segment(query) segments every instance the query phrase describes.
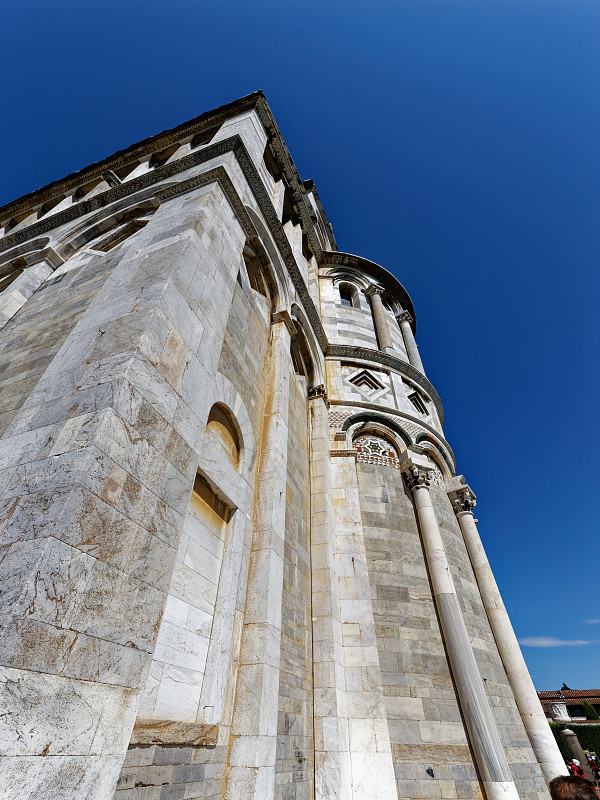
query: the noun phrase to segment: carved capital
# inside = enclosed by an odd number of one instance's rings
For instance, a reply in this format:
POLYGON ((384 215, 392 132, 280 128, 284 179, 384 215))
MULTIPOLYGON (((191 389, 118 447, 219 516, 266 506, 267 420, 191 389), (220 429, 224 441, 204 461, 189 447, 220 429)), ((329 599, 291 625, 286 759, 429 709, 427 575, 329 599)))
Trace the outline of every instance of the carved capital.
POLYGON ((376 295, 380 297, 386 291, 382 287, 375 285, 370 285, 364 292, 366 296, 371 298, 376 295))
POLYGON ((476 503, 476 497, 467 484, 458 489, 450 492, 448 494, 454 510, 457 515, 464 512, 472 512, 474 510, 476 503))
POLYGON ((417 466, 412 464, 404 467, 403 474, 409 488, 413 491, 417 488, 429 488, 431 481, 431 475, 432 469, 417 466))
POLYGON ((404 310, 396 315, 396 319, 399 325, 405 322, 412 326, 413 319, 409 312, 404 310))
POLYGON ((326 390, 324 385, 320 383, 320 385, 308 388, 308 399, 310 400, 318 398, 323 398, 324 401, 327 408, 331 407, 330 406, 330 401, 326 390))

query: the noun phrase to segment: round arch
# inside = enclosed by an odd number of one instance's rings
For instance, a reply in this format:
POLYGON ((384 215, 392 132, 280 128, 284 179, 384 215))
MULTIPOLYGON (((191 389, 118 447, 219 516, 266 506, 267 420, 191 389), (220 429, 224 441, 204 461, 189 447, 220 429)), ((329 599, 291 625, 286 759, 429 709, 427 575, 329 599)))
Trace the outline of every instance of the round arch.
POLYGON ((388 429, 401 438, 406 447, 410 447, 413 443, 409 434, 395 421, 381 414, 373 412, 360 412, 346 419, 342 427, 342 431, 349 431, 351 427, 360 423, 375 423, 388 429))
POLYGON ((301 339, 301 344, 307 352, 311 362, 313 372, 311 384, 317 386, 323 384, 325 380, 324 376, 323 359, 320 348, 315 338, 311 327, 302 309, 294 302, 291 307, 291 317, 293 318, 295 326, 301 339))
POLYGON ((449 479, 457 475, 452 464, 449 460, 447 456, 434 439, 429 435, 425 433, 421 433, 417 436, 415 444, 419 445, 435 462, 438 466, 443 474, 444 478, 449 479))
MULTIPOLYGON (((244 205, 245 209, 249 216, 256 233, 256 238, 259 240, 263 250, 268 257, 269 265, 274 285, 276 288, 276 297, 273 298, 275 307, 284 308, 289 307, 289 301, 287 288, 286 271, 283 266, 281 259, 266 227, 257 214, 250 206, 244 205)), ((250 237, 254 247, 254 237, 250 237)))

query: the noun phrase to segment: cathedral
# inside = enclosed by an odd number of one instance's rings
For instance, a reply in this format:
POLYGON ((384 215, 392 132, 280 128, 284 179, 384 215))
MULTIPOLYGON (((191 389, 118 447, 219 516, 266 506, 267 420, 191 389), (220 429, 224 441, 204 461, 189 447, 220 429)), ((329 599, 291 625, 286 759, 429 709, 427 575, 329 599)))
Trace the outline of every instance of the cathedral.
POLYGON ((567 772, 533 686, 489 565, 473 513, 476 500, 443 434, 443 406, 415 342, 416 314, 407 290, 386 267, 340 250, 313 181, 301 179, 262 93, 257 92, 130 147, 0 208, 0 574, 2 601, 0 641, 0 799, 7 800, 548 800, 547 780, 567 772))

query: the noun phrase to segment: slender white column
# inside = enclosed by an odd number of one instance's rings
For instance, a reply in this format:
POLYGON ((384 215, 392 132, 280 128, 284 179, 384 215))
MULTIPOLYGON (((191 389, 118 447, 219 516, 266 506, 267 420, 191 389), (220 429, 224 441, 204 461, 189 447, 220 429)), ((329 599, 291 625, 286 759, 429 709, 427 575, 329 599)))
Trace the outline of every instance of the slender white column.
POLYGON ((248 800, 268 800, 274 796, 280 664, 287 461, 291 332, 294 326, 285 311, 274 316, 270 351, 269 376, 266 385, 269 394, 265 413, 259 466, 245 615, 236 693, 225 797, 248 800))
POLYGON ((472 512, 476 501, 475 496, 462 477, 454 479, 457 485, 449 490, 449 495, 458 519, 467 548, 482 599, 498 649, 522 719, 536 757, 547 781, 559 775, 569 774, 543 711, 486 555, 472 512))
POLYGON ((424 376, 425 373, 411 325, 412 318, 408 311, 402 311, 396 318, 400 326, 408 356, 410 364, 420 371, 424 376))
POLYGON ((402 469, 407 482, 413 494, 429 572, 442 632, 468 735, 487 800, 518 800, 518 795, 491 710, 471 645, 458 600, 429 491, 431 465, 427 460, 414 454, 404 453, 402 469))
POLYGON ((393 345, 386 315, 381 296, 383 290, 372 285, 366 292, 371 301, 375 326, 380 350, 385 351, 391 350, 393 345))
POLYGON ((310 391, 310 446, 312 611, 315 755, 315 800, 346 800, 351 797, 351 774, 345 689, 339 592, 339 576, 337 568, 332 483, 332 467, 330 458, 327 401, 323 386, 310 391))

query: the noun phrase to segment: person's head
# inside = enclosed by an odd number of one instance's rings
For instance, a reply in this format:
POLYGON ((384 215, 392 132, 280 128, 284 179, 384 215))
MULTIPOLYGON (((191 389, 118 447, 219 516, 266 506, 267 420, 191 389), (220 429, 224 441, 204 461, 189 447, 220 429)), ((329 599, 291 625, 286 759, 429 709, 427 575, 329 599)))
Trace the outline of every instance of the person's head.
POLYGON ((599 800, 593 784, 585 778, 578 776, 560 776, 550 780, 549 787, 552 800, 599 800))

